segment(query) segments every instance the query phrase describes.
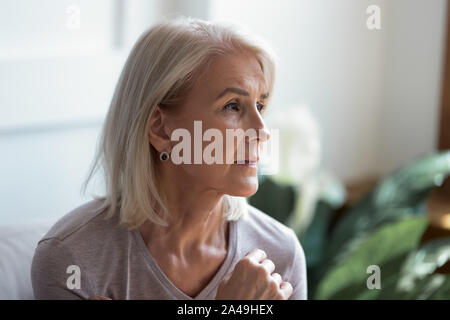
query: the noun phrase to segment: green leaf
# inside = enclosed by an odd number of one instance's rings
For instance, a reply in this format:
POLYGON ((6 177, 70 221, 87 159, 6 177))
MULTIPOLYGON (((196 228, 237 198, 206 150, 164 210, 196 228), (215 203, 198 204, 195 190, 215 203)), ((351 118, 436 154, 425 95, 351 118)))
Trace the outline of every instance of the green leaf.
POLYGON ((336 226, 331 235, 324 253, 320 274, 324 274, 326 270, 350 255, 366 237, 385 224, 400 220, 421 212, 429 192, 437 185, 441 184, 443 179, 450 174, 450 152, 447 151, 422 158, 411 165, 402 168, 379 182, 376 187, 345 213, 336 226))
POLYGON ((427 298, 430 300, 450 300, 450 276, 446 275, 444 281, 440 287, 433 293, 427 298))
POLYGON ((440 267, 441 267, 450 260, 450 238, 441 238, 427 242, 418 249, 410 253, 403 266, 399 276, 399 280, 397 288, 398 290, 406 292, 410 291, 416 287, 416 283, 420 282, 423 279, 431 275, 440 267))
POLYGON ((321 280, 318 285, 315 296, 316 299, 328 299, 332 298, 343 299, 368 298, 373 298, 381 293, 367 288, 366 281, 370 274, 367 273, 367 267, 371 265, 376 265, 380 267, 382 276, 386 270, 393 269, 389 273, 394 274, 398 271, 399 267, 409 252, 417 247, 421 237, 428 224, 428 219, 421 217, 414 217, 390 224, 383 227, 358 246, 349 258, 336 266, 331 267, 321 280))

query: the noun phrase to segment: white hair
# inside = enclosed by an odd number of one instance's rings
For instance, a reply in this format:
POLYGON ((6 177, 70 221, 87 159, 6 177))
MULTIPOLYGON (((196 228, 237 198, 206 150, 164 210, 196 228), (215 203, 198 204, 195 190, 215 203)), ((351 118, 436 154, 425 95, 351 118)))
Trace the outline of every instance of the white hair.
MULTIPOLYGON (((106 195, 96 198, 105 200, 99 210, 107 210, 110 218, 118 209, 120 213, 120 223, 130 229, 138 227, 147 220, 163 225, 167 225, 167 207, 163 200, 164 196, 160 191, 155 163, 158 159, 158 153, 148 140, 147 129, 150 118, 157 105, 165 107, 177 104, 186 92, 190 90, 196 78, 214 56, 230 54, 242 51, 253 54, 260 64, 270 92, 273 90, 276 56, 262 40, 234 25, 189 18, 183 18, 157 24, 143 34, 134 46, 125 64, 119 79, 103 126, 95 159, 84 186, 84 191, 97 170, 102 169, 106 195)), ((225 195, 223 211, 228 220, 238 220, 246 211, 246 198, 225 195)))

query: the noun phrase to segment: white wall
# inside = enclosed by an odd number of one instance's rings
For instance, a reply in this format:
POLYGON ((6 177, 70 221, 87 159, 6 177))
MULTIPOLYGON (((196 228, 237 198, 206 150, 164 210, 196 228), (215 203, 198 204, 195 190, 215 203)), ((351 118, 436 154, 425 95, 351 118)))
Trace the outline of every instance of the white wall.
POLYGON ((398 1, 370 0, 318 0, 314 1, 296 0, 254 0, 248 1, 232 0, 226 1, 214 0, 211 9, 212 19, 232 19, 263 35, 275 48, 280 58, 280 62, 273 106, 282 112, 284 106, 297 103, 308 104, 322 127, 324 166, 344 180, 355 180, 386 173, 424 153, 434 151, 439 105, 442 42, 445 29, 445 0, 402 0, 398 1), (366 27, 367 7, 374 4, 381 8, 381 30, 370 30, 366 27))
POLYGON ((108 0, 93 1, 85 0, 78 1, 56 0, 28 1, 6 0, 0 3, 0 130, 0 223, 45 219, 54 220, 88 198, 80 197, 80 188, 94 154, 96 139, 125 55, 112 46, 114 39, 113 27, 115 2, 108 0), (75 4, 80 10, 80 28, 72 29, 67 27, 69 15, 66 9, 75 4))
POLYGON ((420 156, 430 153, 436 149, 438 135, 441 92, 441 80, 444 67, 443 63, 445 48, 447 1, 443 0, 426 1, 422 0, 397 0, 388 2, 386 25, 387 30, 383 83, 382 118, 380 125, 380 169, 384 172, 390 171, 420 156))
MULTIPOLYGON (((284 106, 297 103, 308 104, 322 127, 324 166, 342 178, 349 179, 376 172, 378 168, 378 144, 382 72, 383 32, 367 30, 366 23, 368 1, 336 1, 332 0, 310 1, 287 0, 281 1, 257 0, 247 1, 232 0, 227 2, 215 1, 212 16, 217 19, 234 19, 246 25, 252 30, 266 37, 273 45, 279 56, 280 61, 273 103, 272 107, 278 108, 282 112, 284 106), (252 8, 258 12, 250 16, 252 8), (236 6, 242 9, 235 10, 236 6)), ((384 1, 370 1, 381 6, 383 11, 384 1)))

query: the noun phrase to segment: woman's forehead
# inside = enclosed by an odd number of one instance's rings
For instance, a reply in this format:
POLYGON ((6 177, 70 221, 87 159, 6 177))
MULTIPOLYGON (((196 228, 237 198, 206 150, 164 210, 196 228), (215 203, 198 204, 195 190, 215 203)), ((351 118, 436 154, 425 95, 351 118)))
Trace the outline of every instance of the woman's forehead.
POLYGON ((265 76, 257 59, 247 55, 235 55, 231 56, 226 56, 215 59, 211 62, 206 71, 202 80, 203 84, 207 85, 211 94, 220 94, 221 91, 229 87, 235 87, 244 89, 248 91, 264 91, 267 87, 265 76))

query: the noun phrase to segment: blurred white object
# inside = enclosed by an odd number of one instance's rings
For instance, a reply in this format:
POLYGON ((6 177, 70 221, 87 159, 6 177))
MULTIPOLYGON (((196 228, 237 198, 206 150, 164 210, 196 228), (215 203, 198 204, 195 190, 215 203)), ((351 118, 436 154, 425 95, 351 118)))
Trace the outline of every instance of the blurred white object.
POLYGON ((294 185, 298 191, 295 207, 289 219, 286 223, 299 234, 306 230, 313 218, 317 202, 321 198, 326 198, 331 203, 337 206, 343 203, 345 196, 345 190, 339 180, 321 167, 322 157, 321 131, 318 123, 308 106, 301 104, 296 104, 277 111, 267 117, 267 124, 270 129, 279 129, 279 165, 279 171, 270 177, 279 183, 294 185))
POLYGON ((50 228, 52 223, 49 221, 43 221, 42 223, 30 224, 18 224, 7 226, 0 226, 0 300, 25 300, 35 299, 32 288, 30 272, 33 255, 38 242, 50 228))
POLYGON ((267 117, 267 126, 271 129, 279 129, 279 144, 280 148, 279 161, 279 172, 272 177, 280 183, 285 183, 298 184, 312 171, 316 170, 321 164, 322 149, 319 124, 307 106, 301 104, 275 110, 267 117))

